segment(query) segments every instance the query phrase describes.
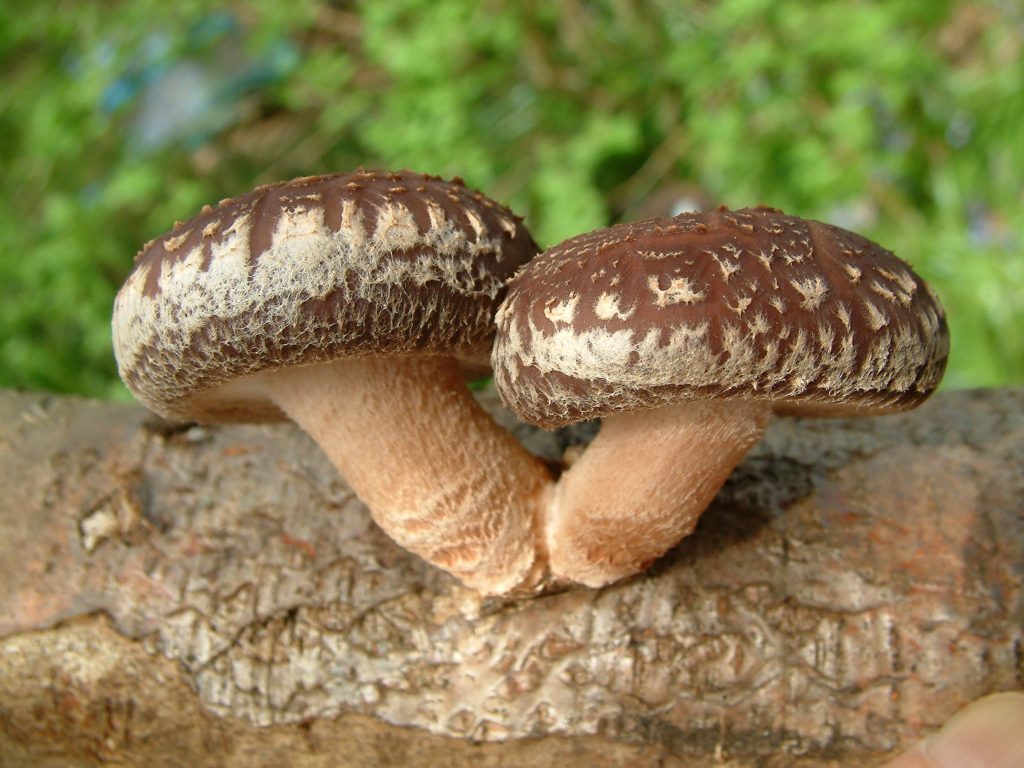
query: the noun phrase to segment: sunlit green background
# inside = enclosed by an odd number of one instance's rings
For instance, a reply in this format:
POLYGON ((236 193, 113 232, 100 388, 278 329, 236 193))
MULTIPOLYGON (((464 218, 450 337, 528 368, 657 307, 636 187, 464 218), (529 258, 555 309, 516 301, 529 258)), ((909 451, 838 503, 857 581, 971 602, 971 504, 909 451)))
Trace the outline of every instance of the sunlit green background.
POLYGON ((670 212, 682 200, 740 206, 762 202, 862 231, 910 261, 937 288, 951 315, 953 349, 948 386, 1024 384, 1024 13, 1021 2, 731 0, 726 2, 666 0, 541 1, 381 0, 366 3, 247 0, 225 5, 159 0, 76 2, 5 2, 0 13, 0 385, 122 397, 109 345, 111 299, 140 245, 206 204, 276 179, 365 166, 456 174, 522 213, 542 245, 614 221, 670 212))

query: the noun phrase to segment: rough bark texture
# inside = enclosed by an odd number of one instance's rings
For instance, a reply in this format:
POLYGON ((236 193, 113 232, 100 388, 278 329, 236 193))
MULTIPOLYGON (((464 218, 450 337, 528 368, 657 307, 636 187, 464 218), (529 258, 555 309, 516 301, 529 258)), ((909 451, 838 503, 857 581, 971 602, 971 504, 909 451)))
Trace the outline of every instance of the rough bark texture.
MULTIPOLYGON (((599 591, 578 589, 525 602, 484 601, 389 542, 313 444, 293 427, 175 428, 135 407, 37 395, 0 393, 0 761, 3 766, 181 765, 210 766, 544 765, 584 759, 588 765, 872 766, 984 693, 1024 686, 1024 390, 940 394, 913 414, 855 421, 778 420, 732 477, 693 535, 640 578, 599 591)), ((532 449, 553 458, 584 433, 553 435, 517 428, 532 449)))

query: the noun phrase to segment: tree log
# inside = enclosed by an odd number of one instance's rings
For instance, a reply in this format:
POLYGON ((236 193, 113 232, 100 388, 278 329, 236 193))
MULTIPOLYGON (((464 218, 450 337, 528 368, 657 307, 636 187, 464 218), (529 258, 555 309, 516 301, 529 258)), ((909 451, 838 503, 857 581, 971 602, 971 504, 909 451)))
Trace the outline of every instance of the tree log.
MULTIPOLYGON (((872 766, 937 727, 965 703, 991 692, 1024 687, 1024 390, 942 393, 911 414, 859 420, 778 419, 724 487, 694 533, 642 576, 601 590, 578 588, 525 601, 483 599, 390 543, 317 448, 292 425, 201 427, 163 423, 138 407, 43 395, 0 394, 0 766, 348 766, 433 765, 530 766, 582 759, 590 766, 872 766)), ((553 460, 593 429, 546 434, 515 424, 487 392, 483 402, 535 451, 553 460)))

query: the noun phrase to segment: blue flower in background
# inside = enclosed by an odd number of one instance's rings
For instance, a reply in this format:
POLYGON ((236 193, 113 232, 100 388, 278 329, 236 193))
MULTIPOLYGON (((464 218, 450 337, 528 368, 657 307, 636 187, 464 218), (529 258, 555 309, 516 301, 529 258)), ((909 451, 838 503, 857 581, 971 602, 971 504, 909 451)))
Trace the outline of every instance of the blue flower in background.
POLYGON ((180 141, 189 147, 200 146, 213 135, 235 123, 242 117, 245 97, 285 78, 299 63, 300 54, 291 42, 283 38, 275 41, 255 56, 245 48, 244 32, 232 13, 216 12, 205 16, 182 32, 178 39, 164 29, 148 36, 125 70, 103 92, 98 107, 107 115, 123 109, 132 110, 128 136, 128 144, 137 151, 148 153, 180 141))

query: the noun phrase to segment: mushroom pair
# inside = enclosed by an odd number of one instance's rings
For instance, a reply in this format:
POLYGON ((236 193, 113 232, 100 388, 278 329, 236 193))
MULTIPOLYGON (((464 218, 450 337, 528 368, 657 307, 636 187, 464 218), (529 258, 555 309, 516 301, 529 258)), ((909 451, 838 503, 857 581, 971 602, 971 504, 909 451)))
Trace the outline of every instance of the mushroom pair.
POLYGON ((764 209, 695 214, 611 227, 568 240, 535 258, 537 247, 518 216, 460 183, 417 174, 360 172, 298 179, 262 188, 204 211, 144 248, 114 304, 114 341, 121 377, 141 402, 167 417, 206 422, 292 418, 318 442, 387 533, 404 547, 486 593, 528 592, 566 581, 598 586, 636 573, 686 535, 737 463, 759 437, 772 411, 845 415, 914 407, 936 387, 945 363, 949 342, 941 308, 920 278, 886 250, 849 232, 764 209), (601 416, 603 429, 581 458, 556 479, 478 406, 465 385, 466 372, 485 370, 489 354, 501 398, 524 419, 548 428, 601 416))

